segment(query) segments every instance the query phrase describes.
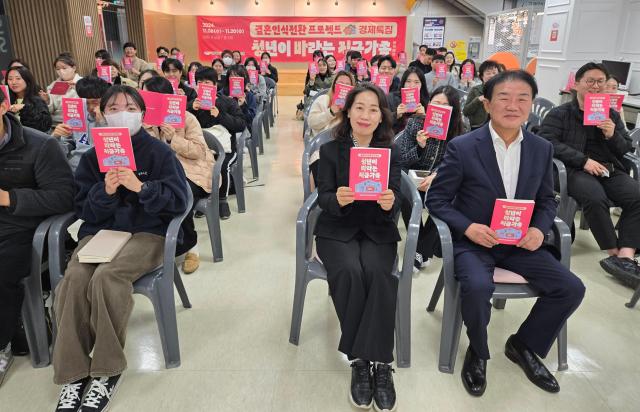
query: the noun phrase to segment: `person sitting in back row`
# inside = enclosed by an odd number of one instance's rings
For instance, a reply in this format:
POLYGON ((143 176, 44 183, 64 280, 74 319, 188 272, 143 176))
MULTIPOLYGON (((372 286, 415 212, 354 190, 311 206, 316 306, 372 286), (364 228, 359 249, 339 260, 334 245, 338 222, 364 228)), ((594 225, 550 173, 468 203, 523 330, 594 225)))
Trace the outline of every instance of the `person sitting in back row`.
POLYGON ((425 79, 427 87, 429 93, 432 93, 435 89, 439 87, 448 85, 457 88, 458 86, 458 79, 457 75, 447 70, 445 73, 445 78, 443 79, 436 78, 437 72, 436 68, 438 64, 444 64, 446 68, 445 57, 439 54, 434 57, 432 63, 433 68, 431 72, 425 74, 425 79))
POLYGON ((488 119, 488 115, 485 110, 483 101, 484 99, 484 84, 490 80, 493 77, 502 71, 502 68, 500 64, 491 60, 485 60, 480 66, 478 72, 478 76, 481 83, 472 88, 468 93, 466 101, 463 109, 463 113, 469 120, 470 126, 472 131, 484 125, 488 119))
POLYGON ((178 83, 178 88, 174 92, 179 95, 185 95, 187 98, 187 105, 191 104, 197 97, 197 91, 190 87, 182 80, 183 68, 184 68, 183 63, 176 59, 172 58, 167 58, 162 62, 161 68, 165 78, 170 81, 174 81, 178 83))
POLYGON ((39 95, 36 82, 31 72, 26 67, 16 67, 9 69, 6 76, 11 102, 9 111, 13 113, 23 126, 32 128, 48 134, 52 124, 52 119, 47 104, 39 95))

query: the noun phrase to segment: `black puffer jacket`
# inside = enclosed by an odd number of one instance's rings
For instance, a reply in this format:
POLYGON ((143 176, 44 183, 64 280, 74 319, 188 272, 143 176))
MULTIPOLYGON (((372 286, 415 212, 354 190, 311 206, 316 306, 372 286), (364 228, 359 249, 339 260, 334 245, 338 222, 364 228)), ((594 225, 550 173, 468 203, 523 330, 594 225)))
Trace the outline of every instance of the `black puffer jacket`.
MULTIPOLYGON (((52 118, 47 105, 44 100, 38 96, 33 96, 23 101, 24 106, 18 114, 21 122, 23 126, 32 128, 46 133, 50 130, 52 123, 52 118)), ((15 104, 14 100, 11 104, 15 104)))
POLYGON ((5 124, 10 123, 11 139, 0 151, 0 189, 10 192, 10 207, 0 207, 0 235, 8 235, 24 231, 33 230, 48 216, 65 213, 73 210, 74 182, 71 169, 57 140, 38 131, 28 128, 24 128, 12 114, 7 114, 1 119, 5 124))
MULTIPOLYGON (((582 169, 589 157, 585 153, 587 141, 589 134, 595 134, 597 138, 605 139, 601 130, 594 126, 583 126, 583 112, 579 107, 578 103, 575 99, 552 109, 545 117, 538 134, 551 142, 554 148, 554 157, 564 162, 567 167, 575 169, 582 169)), ((613 138, 606 139, 608 149, 616 158, 615 167, 625 169, 621 161, 625 154, 632 150, 632 141, 618 113, 614 110, 610 110, 610 117, 616 125, 613 138)))

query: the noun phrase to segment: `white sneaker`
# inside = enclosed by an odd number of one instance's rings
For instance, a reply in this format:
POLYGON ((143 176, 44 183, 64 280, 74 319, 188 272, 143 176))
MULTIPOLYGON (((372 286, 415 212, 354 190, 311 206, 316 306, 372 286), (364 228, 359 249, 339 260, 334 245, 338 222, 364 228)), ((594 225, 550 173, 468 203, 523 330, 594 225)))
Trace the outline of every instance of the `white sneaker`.
POLYGON ((1 386, 7 373, 13 362, 14 358, 11 349, 11 344, 9 343, 4 349, 0 350, 0 384, 1 386))
POLYGON ((59 397, 59 401, 55 412, 75 412, 79 411, 82 403, 82 399, 86 389, 91 380, 90 376, 86 378, 63 386, 59 397))

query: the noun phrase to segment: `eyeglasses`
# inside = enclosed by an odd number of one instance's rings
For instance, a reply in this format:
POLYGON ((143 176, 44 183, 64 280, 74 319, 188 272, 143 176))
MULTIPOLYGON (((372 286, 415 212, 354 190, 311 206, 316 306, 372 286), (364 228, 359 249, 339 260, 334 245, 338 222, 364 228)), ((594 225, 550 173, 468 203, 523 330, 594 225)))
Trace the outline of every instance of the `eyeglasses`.
POLYGON ((588 78, 590 79, 585 79, 585 83, 589 86, 593 86, 595 84, 599 85, 597 86, 602 86, 606 83, 606 79, 598 79, 588 78))

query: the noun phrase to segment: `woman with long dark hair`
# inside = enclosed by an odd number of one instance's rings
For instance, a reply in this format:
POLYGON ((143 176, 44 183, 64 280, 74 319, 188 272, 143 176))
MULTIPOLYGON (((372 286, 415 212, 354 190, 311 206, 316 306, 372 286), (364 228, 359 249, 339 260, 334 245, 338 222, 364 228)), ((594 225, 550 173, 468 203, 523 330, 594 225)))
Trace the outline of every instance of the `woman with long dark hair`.
POLYGON ((340 323, 342 334, 338 349, 351 360, 352 373, 350 399, 357 408, 369 408, 375 402, 377 410, 394 411, 396 398, 392 375, 395 319, 398 279, 391 275, 400 236, 393 217, 400 206, 400 185, 401 173, 399 153, 393 143, 392 117, 384 93, 376 86, 365 83, 350 91, 338 124, 334 129, 333 140, 321 146, 318 177, 318 202, 322 211, 315 229, 317 252, 326 269, 330 292, 340 323), (354 201, 354 192, 349 188, 350 150, 355 147, 389 148, 390 161, 388 187, 377 201, 354 201))
MULTIPOLYGON (((452 139, 464 133, 459 97, 456 89, 451 86, 441 86, 435 90, 429 103, 438 105, 451 107, 452 112, 446 140, 430 138, 423 129, 425 117, 421 115, 416 115, 409 120, 406 128, 397 140, 404 170, 408 172, 409 169, 427 171, 431 173, 418 185, 419 193, 424 201, 425 195, 431 183, 437 174, 437 169, 444 155, 447 143, 452 139)), ((416 255, 414 264, 416 271, 427 265, 429 261, 439 248, 439 240, 437 230, 432 221, 428 219, 426 224, 421 226, 416 255)), ((403 218, 407 224, 411 213, 411 206, 408 201, 403 199, 403 218)))
POLYGON ((333 79, 333 74, 329 69, 326 61, 322 58, 316 61, 318 68, 318 73, 313 75, 312 76, 308 70, 305 79, 304 97, 305 101, 305 108, 309 103, 309 97, 311 96, 311 92, 317 92, 331 87, 333 79))
POLYGON ((20 66, 11 68, 7 73, 6 79, 9 90, 10 100, 10 105, 9 109, 20 121, 23 126, 29 127, 47 133, 51 127, 52 123, 52 119, 47 104, 39 95, 38 87, 32 74, 26 67, 20 66))
POLYGON ((411 112, 407 112, 407 107, 402 103, 401 90, 390 92, 387 98, 389 103, 390 109, 394 115, 393 129, 395 133, 399 133, 405 128, 410 117, 416 114, 420 114, 424 115, 429 99, 429 95, 426 84, 424 74, 418 67, 408 67, 403 74, 400 83, 400 88, 419 88, 420 102, 415 111, 411 112))

